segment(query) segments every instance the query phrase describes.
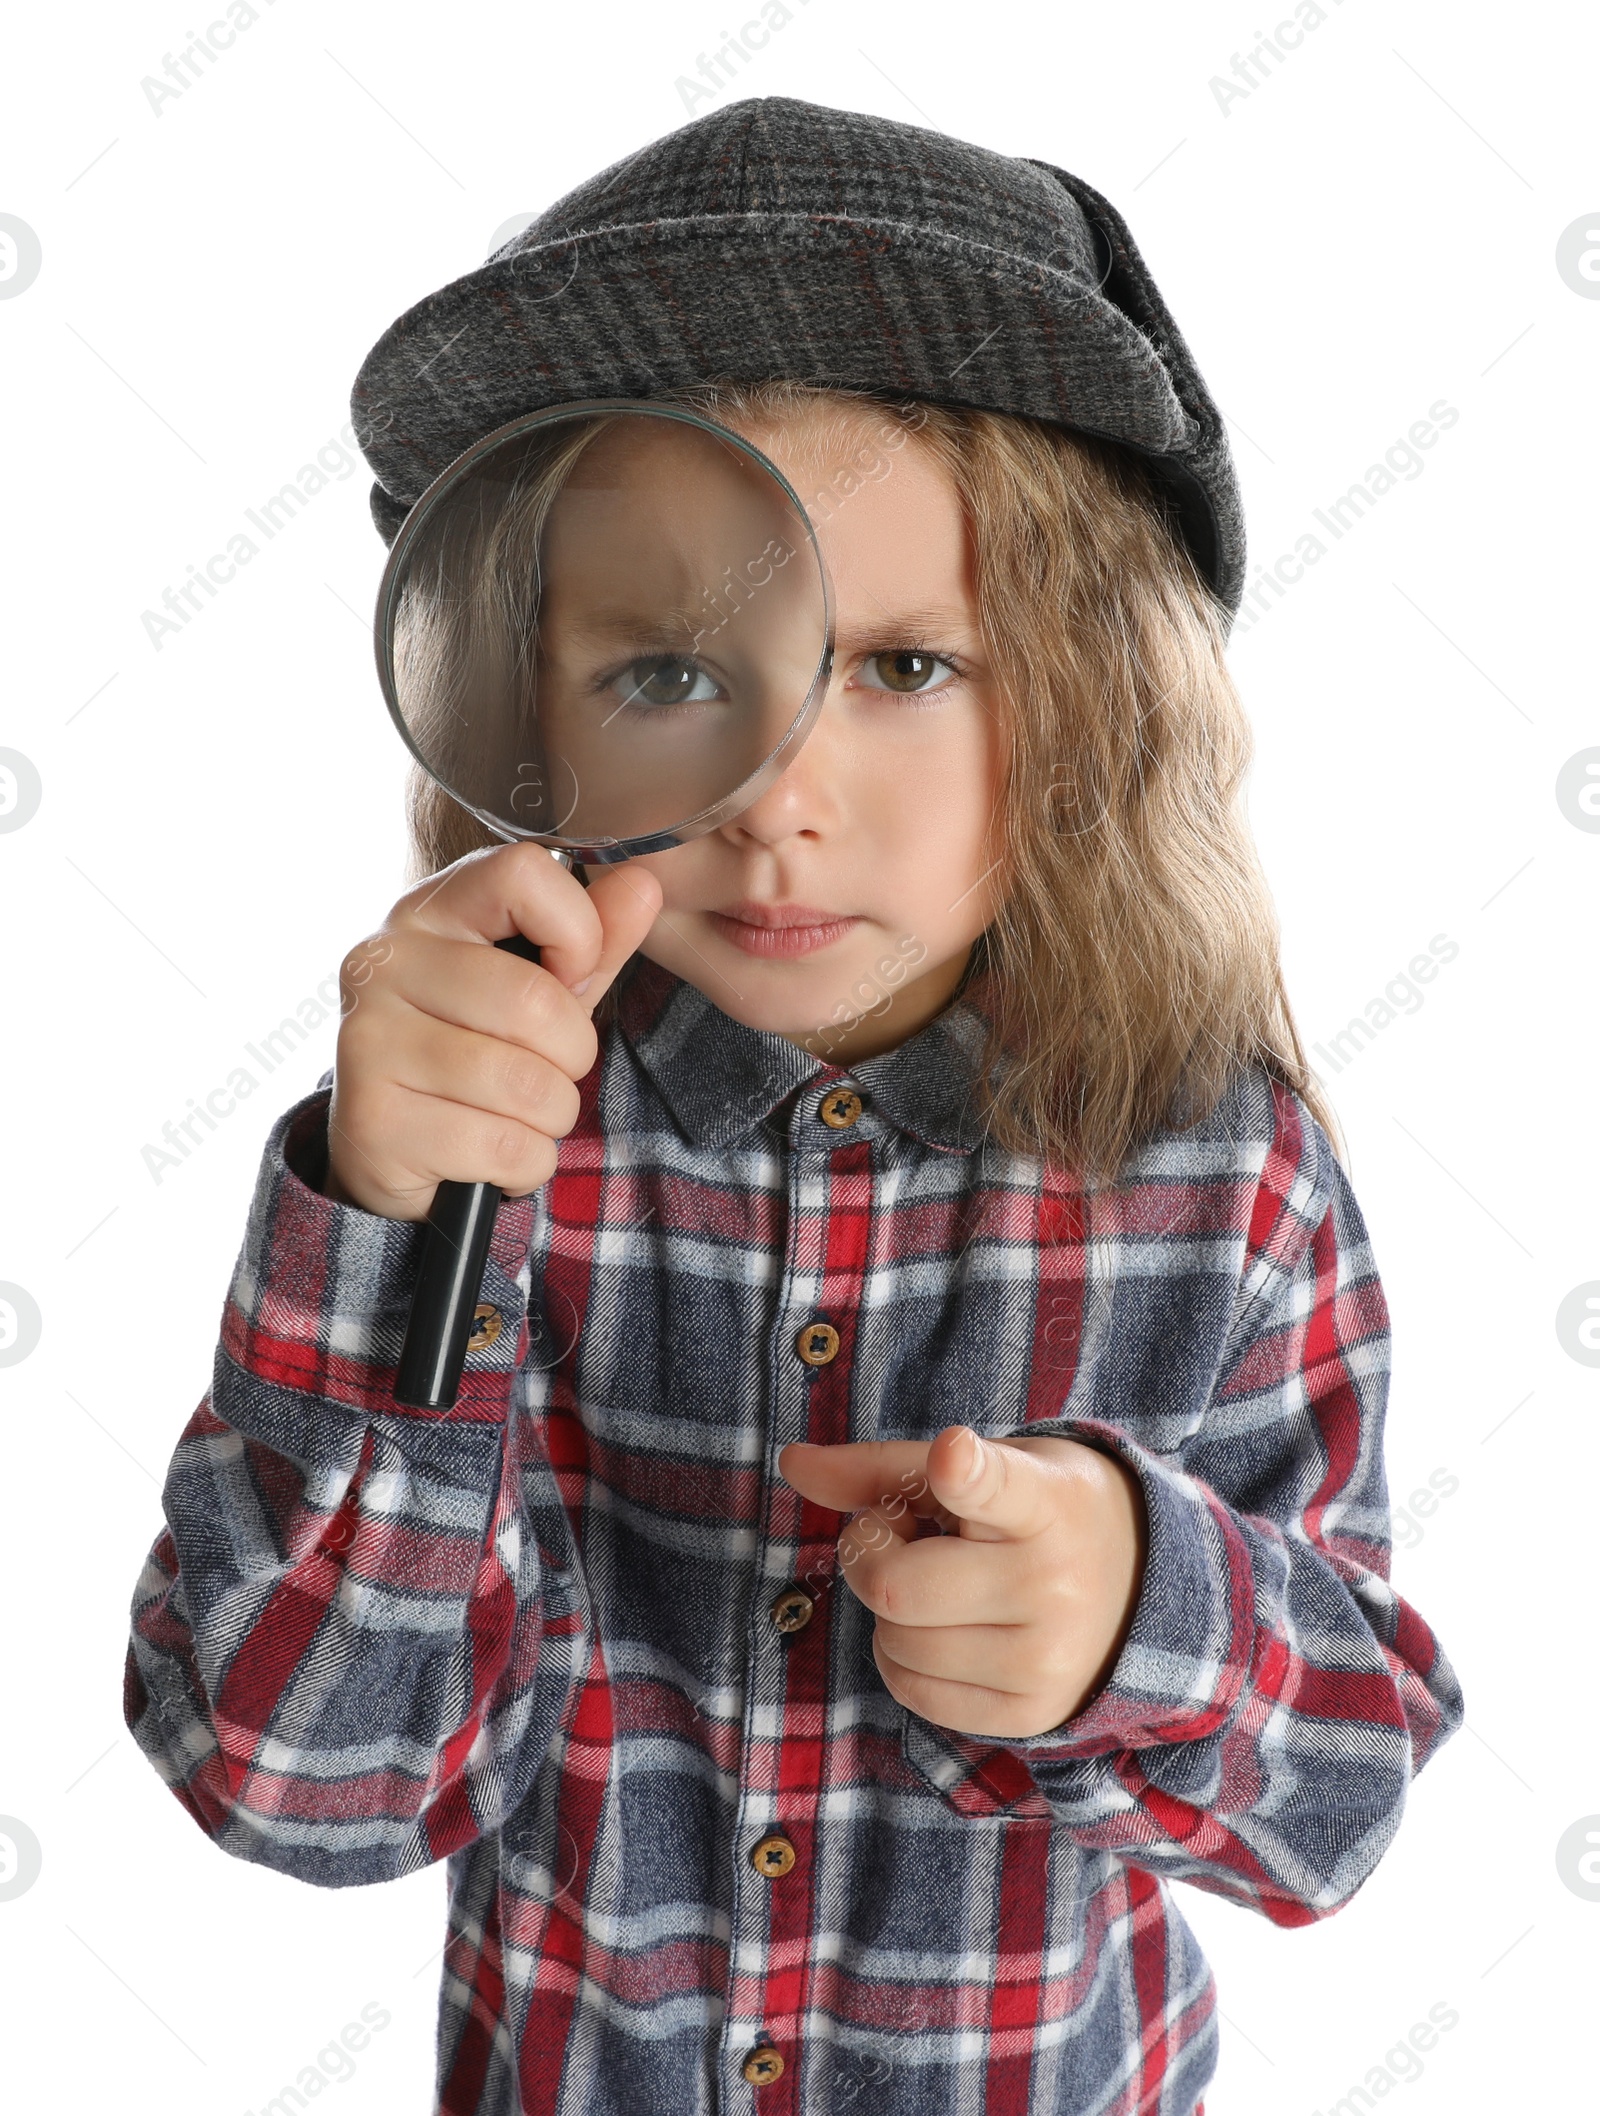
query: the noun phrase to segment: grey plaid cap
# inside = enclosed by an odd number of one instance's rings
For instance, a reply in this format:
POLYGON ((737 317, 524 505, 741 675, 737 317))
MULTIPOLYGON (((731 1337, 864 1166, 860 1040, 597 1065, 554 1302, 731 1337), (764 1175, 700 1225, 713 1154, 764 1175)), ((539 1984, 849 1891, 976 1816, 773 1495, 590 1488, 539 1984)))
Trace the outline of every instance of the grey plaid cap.
POLYGON ((375 475, 371 513, 387 544, 426 485, 475 439, 520 414, 587 397, 647 398, 697 381, 787 379, 1037 417, 1121 443, 1145 460, 1172 497, 1178 526, 1203 576, 1230 614, 1238 610, 1246 571, 1242 506, 1222 418, 1120 215, 1081 178, 1033 159, 1007 157, 931 130, 784 97, 743 99, 669 133, 569 192, 482 264, 409 308, 365 357, 352 392, 352 424, 375 475))

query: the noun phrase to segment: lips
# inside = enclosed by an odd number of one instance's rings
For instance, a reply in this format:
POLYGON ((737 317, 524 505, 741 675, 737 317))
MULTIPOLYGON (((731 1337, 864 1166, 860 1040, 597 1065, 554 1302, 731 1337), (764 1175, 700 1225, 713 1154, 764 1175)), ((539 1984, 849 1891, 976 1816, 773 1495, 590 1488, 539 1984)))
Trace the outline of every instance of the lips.
POLYGON ((720 936, 749 955, 771 959, 791 959, 807 955, 828 946, 861 923, 860 918, 796 904, 763 904, 746 900, 723 911, 708 912, 709 921, 720 936))

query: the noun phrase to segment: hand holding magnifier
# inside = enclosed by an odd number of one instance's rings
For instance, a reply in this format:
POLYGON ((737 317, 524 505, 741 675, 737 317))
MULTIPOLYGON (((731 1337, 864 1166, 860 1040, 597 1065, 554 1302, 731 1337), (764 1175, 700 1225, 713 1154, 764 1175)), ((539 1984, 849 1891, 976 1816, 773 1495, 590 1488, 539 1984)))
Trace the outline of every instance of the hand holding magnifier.
MULTIPOLYGON (((816 719, 832 658, 831 593, 815 534, 794 491, 754 445, 696 412, 652 402, 597 400, 534 413, 487 434, 429 486, 404 519, 380 585, 376 631, 380 679, 391 714, 417 762, 500 838, 541 842, 569 863, 610 864, 686 842, 738 814, 780 774, 816 719)), ((445 1181, 433 1199, 394 1395, 405 1406, 442 1409, 455 1402, 500 1193, 493 1185, 445 1181)), ((537 962, 537 945, 517 934, 494 944, 537 962)))

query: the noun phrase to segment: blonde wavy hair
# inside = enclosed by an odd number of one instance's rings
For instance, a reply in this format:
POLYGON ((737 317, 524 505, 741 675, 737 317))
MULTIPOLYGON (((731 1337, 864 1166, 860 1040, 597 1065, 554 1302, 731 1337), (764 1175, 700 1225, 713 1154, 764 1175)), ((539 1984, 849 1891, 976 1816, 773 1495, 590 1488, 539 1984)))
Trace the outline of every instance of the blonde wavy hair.
MULTIPOLYGON (((1345 1159, 1338 1121, 1306 1059, 1282 980, 1277 917, 1242 809, 1251 731, 1224 657, 1227 615, 1197 571, 1162 488, 1133 453, 1112 442, 1018 416, 779 382, 700 384, 663 397, 750 431, 819 409, 850 419, 896 412, 948 469, 970 526, 982 632, 1005 715, 1004 764, 989 849, 1003 880, 998 913, 978 944, 962 991, 989 1024, 979 1092, 987 1131, 1004 1148, 1066 1164, 1089 1183, 1114 1182, 1130 1154, 1159 1128, 1185 1129, 1211 1113, 1239 1069, 1255 1063, 1296 1092, 1345 1159)), ((416 767, 407 790, 413 880, 499 839, 416 767)))

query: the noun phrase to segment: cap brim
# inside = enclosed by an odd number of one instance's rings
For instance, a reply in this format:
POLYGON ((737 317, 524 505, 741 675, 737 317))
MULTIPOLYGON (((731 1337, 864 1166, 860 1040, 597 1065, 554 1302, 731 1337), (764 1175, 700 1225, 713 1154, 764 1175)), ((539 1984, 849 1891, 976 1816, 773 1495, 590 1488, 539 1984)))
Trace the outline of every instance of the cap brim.
POLYGON ((429 482, 481 434, 528 410, 589 397, 648 397, 712 377, 755 382, 779 377, 1037 417, 1121 443, 1141 454, 1171 490, 1195 559, 1225 602, 1241 585, 1215 576, 1222 541, 1202 475, 1221 438, 1185 410, 1155 349, 1125 313, 1075 274, 915 226, 809 215, 736 214, 613 227, 502 254, 417 303, 390 326, 362 363, 351 397, 353 426, 376 477, 372 516, 387 542, 429 482))

